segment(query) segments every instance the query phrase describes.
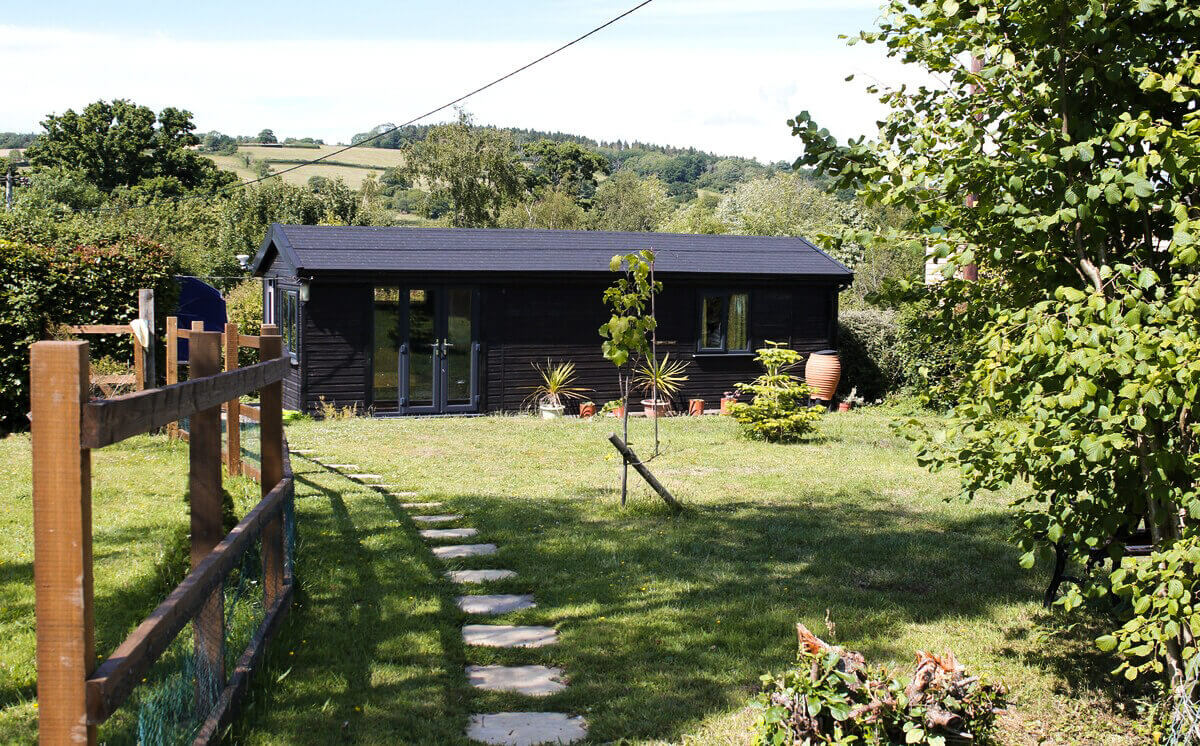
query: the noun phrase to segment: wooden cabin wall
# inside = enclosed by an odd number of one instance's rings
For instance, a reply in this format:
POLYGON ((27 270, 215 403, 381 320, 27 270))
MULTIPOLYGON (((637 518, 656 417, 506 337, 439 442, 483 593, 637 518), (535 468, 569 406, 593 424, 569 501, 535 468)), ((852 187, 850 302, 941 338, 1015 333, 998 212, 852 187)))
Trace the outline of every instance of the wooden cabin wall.
POLYGON ((322 395, 326 402, 340 407, 351 406, 361 409, 367 407, 371 381, 371 365, 373 286, 356 284, 330 284, 317 281, 310 285, 310 300, 306 303, 302 321, 302 350, 305 379, 304 412, 320 411, 322 395))
MULTIPOLYGON (((608 281, 489 282, 478 280, 480 311, 480 411, 514 411, 522 409, 539 378, 533 363, 574 361, 580 385, 593 390, 587 396, 598 404, 618 397, 616 370, 601 354, 598 328, 609 316, 600 299, 608 281)), ((750 332, 752 349, 771 339, 807 353, 834 346, 836 337, 836 287, 818 284, 738 283, 723 288, 709 283, 668 278, 663 293, 657 298, 659 353, 689 361, 688 377, 679 401, 700 397, 715 407, 722 393, 759 375, 759 367, 750 354, 696 355, 701 291, 706 290, 749 290, 751 294, 750 332)), ((311 285, 309 301, 302 305, 300 358, 304 379, 285 383, 285 406, 311 412, 320 410, 320 397, 337 406, 370 406, 373 305, 373 284, 315 280, 311 285)))

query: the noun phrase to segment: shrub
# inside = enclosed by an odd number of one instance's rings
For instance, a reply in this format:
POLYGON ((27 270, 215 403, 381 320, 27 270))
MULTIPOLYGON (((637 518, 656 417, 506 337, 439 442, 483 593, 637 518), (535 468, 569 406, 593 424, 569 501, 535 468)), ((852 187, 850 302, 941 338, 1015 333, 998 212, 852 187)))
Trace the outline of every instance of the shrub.
MULTIPOLYGON (((237 325, 239 334, 250 335, 260 335, 263 321, 263 293, 261 280, 256 279, 248 279, 234 287, 225 295, 227 320, 237 325)), ((256 349, 242 348, 239 352, 239 366, 244 367, 258 362, 258 353, 256 349)))
MULTIPOLYGON (((170 251, 155 243, 134 237, 112 245, 54 249, 0 239, 0 432, 27 428, 25 416, 29 406, 29 346, 35 341, 48 338, 55 326, 63 324, 123 323, 137 317, 137 289, 153 288, 158 315, 156 332, 160 335, 165 331, 165 309, 174 308, 179 291, 174 279, 176 263, 170 251)), ((127 335, 88 338, 93 359, 107 356, 126 363, 132 359, 132 346, 127 335)))
POLYGON ((858 744, 876 746, 899 743, 944 746, 949 743, 982 743, 993 732, 997 706, 1003 706, 1005 691, 976 677, 969 677, 951 653, 939 656, 918 652, 916 669, 907 685, 881 667, 867 667, 863 655, 824 643, 802 625, 796 625, 802 642, 795 667, 779 675, 763 675, 763 691, 752 705, 758 712, 754 744, 758 746, 793 744, 858 744))
POLYGON ((839 352, 842 365, 842 376, 838 391, 843 396, 852 388, 857 388, 859 394, 869 401, 880 399, 891 393, 900 392, 907 379, 911 363, 910 354, 894 312, 880 309, 842 311, 839 317, 839 352))
POLYGON ((757 350, 756 360, 764 366, 765 373, 750 384, 736 384, 739 391, 752 394, 753 398, 749 403, 740 402, 730 405, 730 415, 741 425, 743 434, 748 438, 773 442, 795 442, 813 431, 823 412, 823 407, 809 405, 811 390, 788 371, 801 361, 800 353, 768 340, 768 347, 757 350))

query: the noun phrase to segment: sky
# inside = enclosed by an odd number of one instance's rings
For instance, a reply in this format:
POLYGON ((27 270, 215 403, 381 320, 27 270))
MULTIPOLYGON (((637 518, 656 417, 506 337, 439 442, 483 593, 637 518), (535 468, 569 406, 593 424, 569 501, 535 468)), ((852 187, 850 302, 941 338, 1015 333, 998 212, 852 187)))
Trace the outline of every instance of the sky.
MULTIPOLYGON (((10 69, 7 95, 0 97, 0 131, 39 131, 42 118, 101 99, 127 98, 157 110, 170 105, 192 111, 198 130, 248 135, 270 127, 279 137, 318 137, 334 144, 382 123, 400 123, 440 105, 543 54, 637 4, 638 0, 375 0, 260 2, 220 0, 204 2, 58 0, 9 6, 0 25, 0 54, 10 69)), ((651 4, 548 61, 469 100, 465 105, 479 123, 563 131, 603 140, 639 140, 775 161, 795 159, 800 149, 785 120, 805 109, 840 139, 872 133, 884 109, 864 88, 871 82, 893 85, 920 80, 920 74, 886 58, 876 45, 847 46, 838 36, 873 27, 878 16, 878 0, 654 0, 651 4)), ((445 121, 453 115, 445 112, 422 122, 445 121)))

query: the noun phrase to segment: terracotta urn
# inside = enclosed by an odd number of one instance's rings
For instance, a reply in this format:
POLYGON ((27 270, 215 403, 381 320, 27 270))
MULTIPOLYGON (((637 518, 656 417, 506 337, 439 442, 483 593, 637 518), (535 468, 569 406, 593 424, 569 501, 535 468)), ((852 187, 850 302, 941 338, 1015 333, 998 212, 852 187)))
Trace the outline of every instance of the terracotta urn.
POLYGON ((839 402, 838 409, 839 412, 846 412, 850 411, 852 407, 851 403, 847 401, 839 402))
POLYGON ((579 405, 579 414, 580 418, 592 418, 596 413, 596 405, 591 402, 584 402, 579 405))
POLYGON ((722 397, 720 405, 720 413, 726 415, 730 413, 730 406, 737 402, 737 397, 726 391, 726 395, 722 397))
POLYGON ((701 399, 691 399, 689 402, 689 414, 693 416, 700 416, 704 414, 705 400, 701 399))
POLYGON ((807 385, 813 390, 813 398, 827 402, 833 400, 840 379, 841 369, 840 360, 835 350, 822 350, 809 355, 805 368, 805 377, 807 385))

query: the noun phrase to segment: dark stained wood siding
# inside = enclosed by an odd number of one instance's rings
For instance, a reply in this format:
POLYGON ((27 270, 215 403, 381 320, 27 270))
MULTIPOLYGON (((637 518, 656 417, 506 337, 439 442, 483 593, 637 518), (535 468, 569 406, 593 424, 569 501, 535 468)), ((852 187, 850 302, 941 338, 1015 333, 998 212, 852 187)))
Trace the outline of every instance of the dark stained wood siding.
POLYGON ((327 403, 343 406, 366 407, 370 381, 373 286, 358 284, 332 284, 313 281, 310 290, 310 299, 304 306, 301 356, 305 379, 305 411, 318 411, 321 405, 320 397, 324 396, 327 403))
MULTIPOLYGON (((609 317, 600 297, 612 276, 579 277, 544 275, 539 279, 509 276, 439 277, 426 274, 412 279, 413 285, 438 282, 479 287, 480 411, 513 411, 521 409, 539 379, 532 364, 569 359, 577 365, 579 385, 592 389, 589 397, 599 405, 618 396, 615 368, 601 355, 598 327, 609 317)), ((681 407, 689 398, 702 398, 714 408, 723 392, 760 374, 751 354, 697 355, 700 300, 704 291, 751 293, 750 330, 752 348, 762 346, 765 340, 779 341, 805 353, 836 346, 837 287, 832 284, 761 278, 728 280, 666 277, 664 292, 658 297, 659 351, 689 361, 688 380, 678 403, 681 407)), ((373 302, 373 284, 404 285, 406 278, 392 276, 373 278, 343 276, 339 279, 315 278, 310 285, 310 301, 301 305, 299 369, 284 381, 284 406, 311 412, 319 410, 321 396, 336 406, 370 406, 373 302)), ((299 287, 283 267, 279 276, 270 268, 263 274, 278 277, 280 291, 299 287)))

